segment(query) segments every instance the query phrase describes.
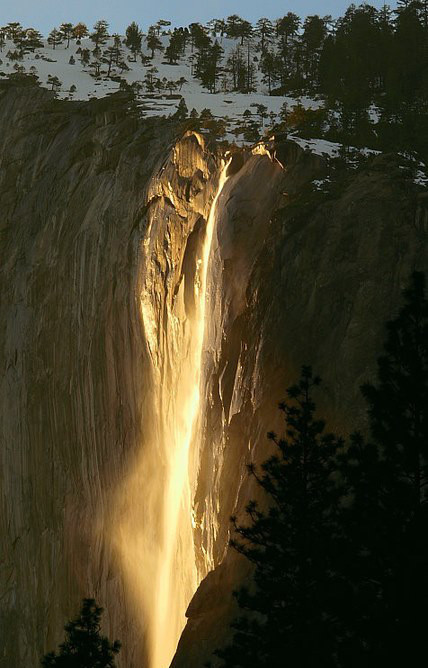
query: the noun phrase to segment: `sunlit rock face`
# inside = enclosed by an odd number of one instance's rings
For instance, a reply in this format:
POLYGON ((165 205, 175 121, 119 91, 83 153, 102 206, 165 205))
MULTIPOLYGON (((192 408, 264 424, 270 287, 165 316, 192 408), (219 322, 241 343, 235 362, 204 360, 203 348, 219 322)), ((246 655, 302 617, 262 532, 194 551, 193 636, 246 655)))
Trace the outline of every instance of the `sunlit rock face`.
POLYGON ((144 341, 135 294, 139 263, 139 247, 146 203, 145 187, 170 139, 156 126, 139 128, 118 109, 116 118, 108 118, 102 106, 53 104, 49 93, 35 89, 3 90, 0 105, 1 168, 0 175, 1 244, 0 278, 1 424, 1 573, 0 662, 2 666, 37 666, 43 652, 53 648, 62 637, 62 624, 78 611, 82 596, 95 596, 106 609, 106 629, 124 639, 126 660, 139 655, 140 626, 126 603, 122 577, 106 535, 112 492, 141 440, 144 387, 144 341))
MULTIPOLYGON (((137 482, 133 477, 142 452, 153 436, 154 382, 148 332, 142 310, 143 291, 153 278, 152 295, 160 324, 165 303, 180 283, 185 262, 192 275, 191 237, 202 233, 218 183, 219 163, 196 136, 190 134, 177 144, 174 125, 159 121, 138 122, 125 111, 127 103, 119 98, 91 104, 56 104, 45 90, 2 88, 0 102, 1 317, 0 338, 1 364, 1 479, 0 666, 36 666, 42 654, 59 643, 65 621, 76 614, 83 596, 94 596, 105 609, 105 632, 122 640, 121 666, 146 665, 151 610, 134 596, 141 573, 150 571, 150 563, 138 562, 139 554, 133 555, 131 579, 120 543, 127 513, 140 513, 127 502, 126 485, 135 504, 143 504, 144 497, 154 498, 163 479, 164 462, 160 454, 137 482), (150 228, 152 249, 145 252, 150 228), (144 264, 148 256, 154 262, 150 268, 144 264)), ((183 621, 188 599, 181 604, 183 621)))
POLYGON ((358 386, 370 375, 382 338, 382 324, 400 303, 400 292, 413 268, 427 268, 426 233, 427 205, 395 177, 388 159, 380 157, 369 170, 349 177, 338 194, 301 206, 295 198, 327 170, 324 161, 286 142, 271 150, 241 151, 226 157, 193 132, 178 138, 175 123, 158 120, 137 121, 122 97, 90 103, 57 103, 46 91, 3 86, 0 90, 0 378, 1 441, 0 584, 0 667, 36 666, 41 655, 62 640, 62 624, 77 612, 82 596, 94 596, 105 609, 105 633, 123 642, 119 665, 128 668, 167 668, 188 612, 189 619, 173 663, 174 668, 200 668, 227 634, 227 622, 233 614, 229 594, 246 573, 246 566, 227 551, 230 514, 240 512, 253 493, 244 464, 267 457, 266 430, 281 429, 276 405, 305 362, 326 380, 319 405, 334 426, 344 431, 365 422, 358 386))
POLYGON ((212 241, 216 224, 217 204, 227 177, 225 165, 208 159, 203 137, 188 132, 174 147, 171 156, 151 182, 148 190, 147 227, 142 244, 142 265, 139 291, 141 315, 149 363, 146 373, 150 386, 143 421, 146 427, 140 452, 127 476, 121 481, 114 507, 112 534, 138 615, 147 631, 148 665, 152 668, 169 667, 185 622, 185 611, 202 575, 207 572, 197 568, 193 535, 193 495, 199 469, 199 417, 203 404, 200 389, 202 378, 202 355, 205 328, 208 276, 212 241))

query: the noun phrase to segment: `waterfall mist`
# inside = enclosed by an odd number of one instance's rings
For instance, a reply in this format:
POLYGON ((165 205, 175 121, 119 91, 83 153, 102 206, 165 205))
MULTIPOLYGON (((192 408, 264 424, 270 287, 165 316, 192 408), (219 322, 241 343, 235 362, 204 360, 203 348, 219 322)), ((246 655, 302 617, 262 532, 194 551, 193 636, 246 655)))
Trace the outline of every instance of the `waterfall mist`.
POLYGON ((186 623, 185 611, 202 575, 197 572, 192 523, 194 482, 197 471, 198 419, 205 325, 207 288, 211 246, 217 217, 217 204, 226 180, 227 165, 223 162, 216 194, 211 205, 206 225, 196 225, 187 238, 178 285, 169 284, 166 303, 160 304, 154 289, 156 271, 151 253, 154 230, 150 229, 144 243, 144 263, 147 269, 140 298, 142 319, 151 363, 150 423, 146 429, 144 446, 127 479, 123 481, 120 492, 120 518, 113 534, 136 613, 141 616, 150 668, 168 668, 172 659, 181 633, 186 623))

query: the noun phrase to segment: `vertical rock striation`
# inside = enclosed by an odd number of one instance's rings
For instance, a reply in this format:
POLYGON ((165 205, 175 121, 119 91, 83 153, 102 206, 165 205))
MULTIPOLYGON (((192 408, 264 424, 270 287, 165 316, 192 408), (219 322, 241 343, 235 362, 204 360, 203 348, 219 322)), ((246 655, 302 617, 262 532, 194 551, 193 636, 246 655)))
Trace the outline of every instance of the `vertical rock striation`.
MULTIPOLYGON (((157 227, 153 260, 158 270, 153 291, 161 320, 169 270, 178 281, 185 254, 199 223, 208 212, 218 176, 216 160, 194 134, 175 142, 173 123, 160 120, 137 121, 128 110, 128 100, 121 96, 91 103, 59 103, 42 89, 2 85, 0 101, 0 304, 1 406, 0 621, 1 633, 0 666, 37 666, 41 655, 61 641, 63 623, 76 613, 82 596, 94 596, 106 609, 106 632, 122 640, 121 665, 140 666, 147 660, 146 632, 149 620, 141 617, 141 605, 136 605, 116 541, 123 518, 123 483, 128 479, 148 439, 153 392, 148 337, 141 311, 142 282, 152 269, 145 264, 144 239, 149 227, 157 227)), ((161 466, 146 472, 139 495, 150 492, 150 476, 162 476, 161 466)), ((135 577, 149 565, 134 562, 135 577)))
MULTIPOLYGON (((81 597, 93 596, 106 608, 105 631, 123 641, 120 664, 129 668, 153 665, 155 652, 152 632, 159 586, 146 586, 165 558, 164 543, 170 533, 158 522, 178 460, 170 449, 169 432, 179 423, 178 406, 188 398, 179 378, 194 353, 192 328, 198 319, 205 234, 220 180, 220 155, 197 134, 189 133, 177 140, 173 121, 135 118, 126 95, 85 103, 56 102, 47 91, 2 83, 0 89, 0 525, 0 667, 37 666, 40 656, 61 641, 63 623, 77 612, 81 597)), ((169 588, 182 613, 196 584, 203 579, 188 609, 188 621, 172 665, 176 668, 199 668, 227 634, 226 623, 233 614, 229 593, 245 573, 245 565, 227 551, 230 513, 241 510, 254 493, 245 474, 245 463, 266 458, 266 430, 279 428, 276 403, 303 363, 312 364, 326 381, 320 407, 338 430, 365 424, 358 385, 370 375, 382 338, 382 322, 392 315, 411 270, 428 268, 426 200, 402 176, 392 156, 379 156, 363 170, 349 176, 336 193, 315 199, 308 195, 311 180, 326 173, 325 162, 284 141, 273 158, 265 150, 236 152, 228 169, 228 179, 218 197, 210 254, 206 261, 206 293, 199 407, 188 449, 189 459, 175 525, 186 526, 167 553, 171 564, 183 564, 184 555, 193 555, 169 588)))
POLYGON ((204 439, 195 501, 201 546, 209 546, 213 569, 202 582, 187 611, 188 621, 171 668, 200 668, 209 659, 216 666, 213 650, 225 643, 230 632, 228 625, 237 612, 231 594, 248 574, 248 564, 233 551, 226 551, 230 516, 242 513, 247 502, 258 494, 245 472, 245 463, 263 461, 268 456, 267 430, 283 431, 277 404, 298 376, 301 364, 311 364, 324 381, 316 404, 332 428, 344 434, 356 428, 365 428, 365 407, 358 387, 372 375, 384 336, 383 323, 393 317, 401 302, 401 293, 414 269, 428 271, 428 231, 425 224, 426 196, 401 175, 396 156, 378 156, 364 169, 344 176, 332 195, 314 195, 309 187, 311 180, 326 175, 324 159, 302 152, 289 141, 277 147, 277 156, 285 170, 278 171, 275 161, 254 162, 252 157, 227 185, 219 218, 215 289, 211 301, 213 341, 206 380, 207 409, 204 414, 204 439))

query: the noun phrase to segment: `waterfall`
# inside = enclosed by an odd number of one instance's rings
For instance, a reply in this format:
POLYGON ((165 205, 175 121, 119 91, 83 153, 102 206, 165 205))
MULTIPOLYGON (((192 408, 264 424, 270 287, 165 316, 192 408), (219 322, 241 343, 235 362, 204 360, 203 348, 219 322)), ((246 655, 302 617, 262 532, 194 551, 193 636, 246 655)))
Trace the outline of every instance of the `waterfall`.
MULTIPOLYGON (((160 274, 150 254, 154 243, 160 242, 150 237, 157 232, 150 229, 144 245, 147 273, 141 295, 141 312, 151 364, 152 378, 150 416, 144 446, 122 488, 120 521, 114 536, 127 583, 137 614, 142 617, 150 668, 168 668, 175 652, 179 638, 186 621, 185 610, 198 585, 192 522, 192 475, 189 459, 192 447, 198 448, 197 417, 201 407, 200 392, 210 251, 216 223, 217 203, 227 178, 227 164, 223 163, 216 194, 211 205, 204 236, 200 235, 191 270, 181 273, 178 283, 168 286, 164 305, 155 286, 160 274)), ((164 274, 170 277, 173 273, 167 269, 164 274)))

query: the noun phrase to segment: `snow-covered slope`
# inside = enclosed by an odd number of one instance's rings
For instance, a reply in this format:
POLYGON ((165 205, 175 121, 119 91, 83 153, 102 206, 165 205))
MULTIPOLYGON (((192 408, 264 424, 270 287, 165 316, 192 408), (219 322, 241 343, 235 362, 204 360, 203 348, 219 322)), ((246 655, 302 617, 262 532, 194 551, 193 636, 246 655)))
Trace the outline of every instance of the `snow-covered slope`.
MULTIPOLYGON (((131 84, 137 83, 142 113, 149 115, 170 115, 176 111, 179 99, 182 95, 189 110, 195 109, 198 113, 208 108, 216 118, 226 119, 228 134, 238 125, 242 125, 244 111, 248 109, 257 117, 255 105, 259 104, 265 106, 270 117, 265 121, 266 127, 278 120, 281 107, 286 102, 289 108, 299 103, 306 108, 319 108, 323 102, 305 97, 297 98, 286 96, 270 96, 262 81, 262 74, 258 68, 258 62, 254 63, 257 69, 255 77, 256 91, 249 94, 221 90, 214 94, 208 92, 192 74, 192 52, 188 45, 185 56, 175 65, 167 64, 163 52, 156 52, 154 58, 147 64, 143 64, 139 55, 134 63, 134 56, 125 44, 121 44, 129 71, 113 66, 109 77, 107 64, 102 65, 99 77, 95 77, 92 68, 82 65, 76 41, 72 40, 68 49, 65 43, 59 45, 54 49, 45 40, 43 48, 36 49, 34 53, 26 53, 23 59, 15 64, 5 56, 16 48, 12 41, 7 40, 0 57, 0 75, 7 76, 18 68, 24 68, 26 73, 32 72, 38 76, 42 86, 50 87, 48 76, 56 76, 62 83, 56 94, 63 99, 85 100, 95 97, 102 97, 119 89, 120 85, 119 77, 131 84), (158 80, 178 82, 183 77, 187 82, 177 88, 173 97, 168 90, 149 94, 144 85, 144 80, 147 73, 153 66, 158 70, 154 75, 158 80), (71 57, 76 61, 73 65, 69 63, 71 57)), ((222 65, 225 65, 228 55, 239 44, 239 40, 219 38, 224 54, 222 65)), ((92 52, 94 45, 89 38, 81 40, 80 49, 88 49, 92 52)), ((151 56, 143 39, 142 56, 151 56)), ((165 35, 160 38, 165 48, 169 42, 169 36, 165 35)), ((104 49, 113 44, 112 38, 102 48, 104 49)))
MULTIPOLYGON (((54 47, 44 39, 43 46, 25 54, 21 60, 14 60, 8 56, 18 48, 11 39, 6 39, 0 55, 0 79, 6 77, 15 72, 22 72, 36 75, 43 87, 52 88, 51 77, 57 77, 61 85, 55 87, 56 94, 60 99, 85 100, 104 97, 120 89, 121 81, 133 86, 142 116, 169 116, 176 112, 182 97, 189 111, 194 110, 199 113, 208 108, 214 117, 225 121, 224 134, 219 137, 237 145, 252 144, 254 139, 245 140, 243 130, 251 119, 258 121, 262 133, 281 120, 281 109, 285 106, 290 112, 296 104, 308 109, 318 109, 323 107, 325 101, 302 96, 269 95, 259 66, 260 54, 255 47, 252 52, 255 90, 248 94, 231 91, 231 77, 227 65, 228 58, 240 43, 239 39, 216 37, 224 52, 221 63, 222 75, 219 79, 218 92, 210 93, 193 74, 194 54, 190 45, 175 66, 167 63, 163 51, 155 51, 153 59, 144 35, 141 52, 136 57, 126 45, 124 37, 121 37, 122 60, 126 68, 113 64, 110 69, 106 62, 102 62, 97 77, 94 70, 94 44, 88 37, 78 41, 71 39, 68 48, 65 42, 54 47), (146 78, 149 72, 159 84, 153 91, 148 90, 146 78), (85 65, 81 59, 81 51, 86 49, 90 54, 90 63, 85 65), (265 107, 264 119, 258 112, 257 105, 265 107), (171 81, 176 84, 174 91, 166 84, 171 81)), ((341 145, 322 138, 304 139, 292 132, 287 136, 309 152, 329 158, 339 157, 341 145)), ((407 156, 414 181, 419 186, 426 187, 428 180, 425 164, 415 157, 407 156)), ((347 162, 352 166, 356 157, 374 155, 378 152, 368 148, 348 148, 347 162)), ((105 52, 115 41, 111 36, 101 48, 101 61, 105 52)), ((378 110, 373 105, 369 113, 374 124, 379 120, 378 110)), ((170 34, 162 34, 160 38, 164 51, 170 42, 170 34)))

